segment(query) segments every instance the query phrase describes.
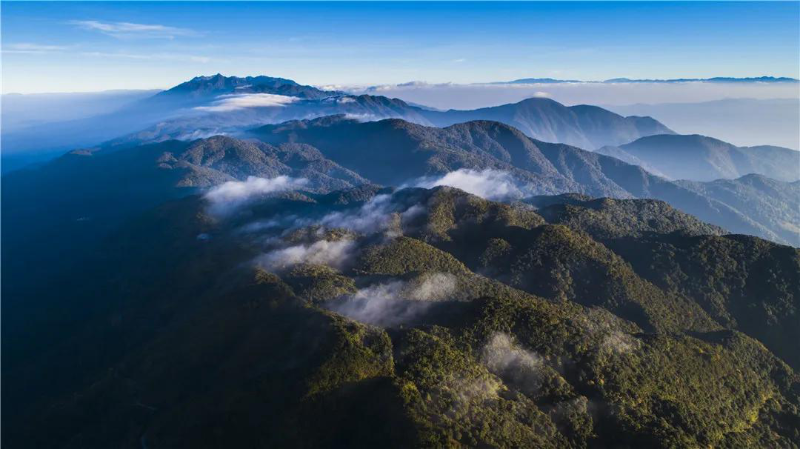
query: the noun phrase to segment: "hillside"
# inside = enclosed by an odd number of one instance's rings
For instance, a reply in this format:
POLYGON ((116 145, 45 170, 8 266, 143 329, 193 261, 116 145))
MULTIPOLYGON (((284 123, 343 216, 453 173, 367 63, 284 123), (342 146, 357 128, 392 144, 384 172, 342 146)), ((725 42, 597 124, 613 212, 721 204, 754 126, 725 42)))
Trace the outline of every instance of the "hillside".
POLYGON ((577 106, 568 108, 551 100, 530 99, 513 105, 469 111, 453 111, 439 112, 408 104, 402 100, 374 95, 349 95, 339 91, 323 90, 287 79, 267 76, 240 77, 217 75, 199 76, 159 93, 122 106, 113 112, 73 120, 45 122, 3 133, 4 158, 21 168, 27 163, 45 161, 69 150, 82 147, 113 147, 161 142, 172 139, 190 140, 222 134, 238 137, 249 128, 271 123, 341 114, 364 121, 397 118, 424 125, 444 126, 469 120, 495 120, 517 127, 530 136, 544 141, 567 143, 588 148, 626 143, 643 136, 672 132, 663 125, 648 117, 623 117, 595 106, 577 106))
POLYGON ((541 209, 492 202, 447 187, 433 189, 359 189, 320 194, 273 195, 241 206, 223 218, 213 213, 214 195, 193 196, 149 210, 114 233, 90 262, 64 276, 90 275, 96 282, 60 292, 41 304, 62 311, 37 323, 38 334, 3 329, 4 384, 20 386, 3 394, 3 406, 15 410, 3 435, 4 444, 47 447, 67 441, 66 447, 342 447, 591 447, 648 446, 791 447, 800 438, 798 386, 797 362, 791 325, 797 318, 800 252, 755 238, 728 236, 661 203, 540 197, 541 209), (677 221, 641 223, 626 220, 654 207, 677 221), (773 287, 765 298, 762 286, 740 284, 735 280, 762 277, 768 271, 773 287), (569 220, 554 209, 564 202, 574 203, 569 220), (784 328, 765 334, 777 319, 784 328), (612 224, 592 216, 617 216, 612 224), (251 226, 266 222, 282 223, 276 227, 251 226), (307 226, 299 216, 324 225, 307 226))
POLYGON ((298 121, 262 128, 255 134, 268 143, 221 137, 91 151, 76 151, 40 168, 13 173, 3 177, 4 241, 4 274, 18 280, 2 287, 9 298, 47 288, 40 279, 92 251, 98 240, 130 217, 164 201, 184 196, 230 181, 244 181, 250 176, 269 178, 283 176, 281 183, 254 183, 249 189, 299 189, 321 193, 362 185, 433 185, 449 173, 473 169, 471 176, 484 177, 484 170, 493 170, 516 198, 576 192, 596 197, 635 198, 655 198, 731 232, 761 236, 777 242, 797 244, 797 234, 790 224, 798 222, 791 206, 797 202, 796 185, 767 180, 726 187, 724 183, 672 183, 614 159, 572 147, 532 140, 513 128, 494 122, 473 122, 442 128, 425 127, 400 120, 361 123, 336 116, 308 121, 298 121), (72 259, 64 259, 60 254, 71 254, 72 259))
POLYGON ((800 246, 800 227, 796 224, 800 223, 800 181, 790 182, 782 182, 759 175, 747 175, 738 179, 728 180, 719 180, 705 183, 686 181, 677 182, 683 186, 725 203, 758 222, 763 223, 785 241, 795 246, 800 246))
MULTIPOLYGON (((254 131, 255 136, 273 144, 284 142, 301 142, 314 146, 329 158, 379 184, 400 185, 414 178, 443 174, 458 169, 490 169, 508 171, 521 183, 524 196, 561 194, 569 192, 621 198, 651 198, 663 200, 682 211, 733 232, 755 235, 783 243, 789 241, 779 236, 782 228, 776 228, 774 222, 760 220, 727 204, 722 198, 705 196, 701 190, 671 182, 613 158, 561 144, 552 144, 531 139, 515 128, 496 122, 478 121, 459 124, 444 128, 425 127, 399 120, 361 123, 340 116, 265 126, 254 131)), ((752 200, 758 204, 759 199, 753 196, 752 200)))
POLYGON ((544 98, 529 98, 518 103, 467 111, 451 110, 442 112, 434 111, 427 111, 423 114, 434 126, 447 126, 458 123, 476 120, 487 120, 500 122, 516 128, 532 138, 548 142, 562 143, 587 149, 593 149, 608 145, 618 145, 630 142, 644 136, 673 133, 666 126, 649 117, 624 117, 596 106, 582 105, 567 107, 553 100, 544 98))
POLYGON ((697 135, 655 135, 642 138, 616 148, 602 148, 597 151, 629 162, 651 167, 671 179, 702 181, 712 181, 718 179, 731 179, 750 174, 759 174, 775 179, 790 182, 800 180, 800 152, 785 148, 770 146, 738 147, 713 138, 697 135))

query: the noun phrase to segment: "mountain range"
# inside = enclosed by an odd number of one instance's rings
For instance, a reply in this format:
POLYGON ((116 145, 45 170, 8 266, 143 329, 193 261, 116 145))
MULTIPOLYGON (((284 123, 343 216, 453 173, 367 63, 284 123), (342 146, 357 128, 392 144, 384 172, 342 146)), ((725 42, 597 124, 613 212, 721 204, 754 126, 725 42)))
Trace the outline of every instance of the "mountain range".
POLYGON ((365 123, 342 116, 331 116, 317 119, 294 121, 252 129, 250 141, 221 136, 191 141, 174 140, 141 146, 114 147, 92 151, 77 150, 41 167, 8 174, 2 177, 6 244, 3 248, 8 271, 36 279, 37 270, 58 266, 62 261, 58 255, 92 247, 86 243, 108 232, 133 215, 167 200, 231 181, 244 181, 249 176, 268 178, 283 176, 307 180, 306 189, 321 193, 362 185, 398 186, 443 176, 454 171, 471 170, 479 175, 488 169, 509 176, 500 187, 514 191, 518 198, 574 192, 599 197, 662 199, 682 211, 733 232, 760 236, 778 242, 800 246, 796 225, 800 220, 800 182, 786 183, 756 176, 709 183, 668 181, 620 160, 561 144, 552 144, 531 139, 518 130, 498 122, 474 121, 443 128, 428 127, 396 119, 365 123), (25 251, 31 245, 42 245, 55 251, 25 251), (71 237, 64 239, 62 233, 72 233, 71 237), (130 200, 119 204, 120 196, 130 200))
POLYGON ((800 82, 798 79, 787 77, 760 76, 762 77, 723 77, 701 78, 650 79, 613 78, 602 81, 592 81, 564 80, 549 78, 526 78, 503 82, 497 82, 492 84, 542 84, 565 83, 681 83, 692 82, 715 83, 796 83, 800 82))
POLYGON ((679 102, 647 104, 641 103, 626 105, 608 105, 602 106, 621 115, 638 115, 651 116, 666 124, 678 134, 699 134, 716 138, 740 146, 755 146, 769 144, 796 150, 800 149, 800 136, 797 130, 797 125, 800 121, 800 98, 755 99, 751 98, 728 98, 720 100, 691 103, 679 102))
POLYGON ((400 100, 370 95, 349 95, 336 91, 326 91, 285 79, 264 76, 252 77, 229 77, 218 75, 198 77, 147 98, 125 105, 117 111, 80 119, 39 124, 3 133, 5 171, 16 169, 32 162, 38 162, 75 148, 96 146, 106 143, 132 142, 138 144, 177 138, 193 138, 221 134, 237 134, 247 127, 336 114, 346 114, 362 120, 375 120, 385 118, 402 118, 419 124, 440 126, 475 119, 499 120, 520 128, 534 138, 594 148, 606 145, 619 145, 646 135, 670 132, 668 128, 651 119, 636 117, 626 118, 600 108, 585 106, 568 108, 548 99, 532 99, 498 108, 490 108, 474 111, 432 111, 426 108, 410 105, 400 100))
POLYGON ((531 98, 518 103, 469 111, 448 110, 443 112, 433 111, 422 112, 424 116, 434 126, 447 126, 458 123, 475 120, 488 120, 501 122, 515 127, 529 136, 542 141, 563 143, 591 150, 603 146, 603 142, 616 141, 620 143, 627 143, 639 137, 661 134, 673 134, 672 130, 650 117, 624 117, 596 106, 582 105, 567 107, 553 100, 545 98, 531 98))
POLYGON ((800 181, 775 179, 757 171, 783 173, 793 156, 775 148, 740 148, 706 137, 677 135, 651 118, 621 116, 593 106, 566 107, 547 98, 473 111, 436 111, 380 96, 340 94, 272 77, 199 77, 103 117, 120 118, 106 133, 151 120, 150 124, 68 152, 48 162, 2 174, 2 368, 4 447, 124 448, 332 447, 566 447, 797 447, 800 440, 800 325, 800 181), (713 180, 675 179, 678 157, 703 173, 716 170, 713 180))
POLYGON ((790 182, 800 180, 800 151, 771 146, 738 147, 722 141, 701 135, 655 135, 641 138, 618 147, 603 147, 596 151, 646 168, 672 179, 683 179, 701 181, 708 181, 737 178, 749 174, 761 174, 776 179, 790 182))

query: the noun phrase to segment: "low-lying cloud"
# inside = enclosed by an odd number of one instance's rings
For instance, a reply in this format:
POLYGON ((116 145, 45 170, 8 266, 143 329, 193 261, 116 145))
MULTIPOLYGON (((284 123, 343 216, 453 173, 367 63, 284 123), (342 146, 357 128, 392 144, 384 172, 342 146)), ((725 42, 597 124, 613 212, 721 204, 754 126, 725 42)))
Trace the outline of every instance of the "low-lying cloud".
POLYGON ((271 271, 280 271, 299 264, 307 264, 326 265, 340 270, 350 259, 352 254, 356 247, 356 243, 351 239, 331 240, 320 240, 310 244, 300 244, 274 250, 263 255, 256 259, 256 265, 263 267, 271 271))
POLYGON ((296 97, 262 93, 255 93, 253 94, 233 94, 220 96, 209 106, 201 106, 194 108, 197 110, 211 112, 227 112, 249 108, 272 107, 282 107, 300 100, 296 97))
POLYGON ((333 212, 325 216, 319 220, 319 224, 328 228, 342 228, 365 234, 369 234, 381 231, 387 229, 390 223, 392 211, 392 196, 388 194, 381 194, 375 196, 358 209, 353 209, 342 211, 333 212))
POLYGON ((444 301, 452 298, 457 291, 457 280, 454 275, 446 273, 432 273, 414 281, 393 281, 372 285, 360 290, 350 297, 337 302, 332 302, 329 309, 355 320, 366 323, 386 327, 392 327, 416 321, 426 314, 437 301, 444 301))
POLYGON ((516 346, 509 335, 502 333, 496 333, 484 347, 481 356, 483 362, 491 372, 529 396, 535 395, 541 388, 545 377, 544 369, 546 368, 545 361, 541 356, 516 346))
POLYGON ((205 199, 210 203, 208 211, 215 215, 226 215, 256 198, 272 193, 298 189, 308 185, 308 180, 304 178, 294 178, 287 176, 280 176, 268 179, 253 176, 249 176, 246 181, 228 181, 213 188, 205 194, 205 199))
POLYGON ((797 85, 793 83, 712 83, 696 82, 674 83, 601 83, 579 82, 511 84, 466 84, 415 82, 371 87, 345 86, 335 86, 339 90, 343 90, 353 94, 374 93, 442 110, 453 109, 474 109, 518 102, 533 97, 548 97, 566 105, 586 104, 599 105, 627 105, 641 103, 703 102, 734 98, 772 99, 777 98, 797 98, 797 85))
POLYGON ((460 169, 449 173, 437 178, 425 178, 417 180, 413 184, 417 187, 431 188, 439 186, 447 186, 454 187, 486 199, 495 200, 503 200, 520 198, 524 196, 523 192, 513 177, 505 171, 490 169, 479 170, 467 169, 460 169))

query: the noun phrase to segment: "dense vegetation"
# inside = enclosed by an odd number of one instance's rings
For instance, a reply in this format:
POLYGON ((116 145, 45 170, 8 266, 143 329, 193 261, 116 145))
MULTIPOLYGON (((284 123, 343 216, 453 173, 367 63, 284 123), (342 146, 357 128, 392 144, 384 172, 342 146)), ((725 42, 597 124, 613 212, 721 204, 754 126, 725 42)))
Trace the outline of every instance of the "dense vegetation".
POLYGON ((548 143, 531 139, 517 129, 498 122, 478 121, 457 124, 444 128, 425 127, 401 120, 385 120, 377 122, 361 123, 338 116, 263 126, 254 132, 258 138, 273 144, 292 142, 312 145, 328 158, 376 183, 386 185, 402 185, 412 178, 446 173, 458 169, 493 169, 507 171, 524 186, 526 195, 550 195, 576 192, 596 197, 637 198, 653 198, 665 201, 677 209, 732 232, 754 235, 777 242, 797 245, 797 201, 799 184, 752 177, 708 183, 672 182, 617 159, 566 145, 548 143))
POLYGON ((526 204, 496 204, 451 188, 390 190, 367 187, 329 193, 293 193, 267 196, 223 217, 210 214, 207 200, 194 196, 166 204, 139 216, 103 242, 101 254, 69 274, 66 280, 89 277, 97 281, 54 300, 63 313, 40 320, 50 331, 15 342, 20 351, 10 355, 4 333, 4 384, 21 387, 4 391, 3 406, 17 412, 7 418, 2 440, 11 447, 798 447, 800 440, 800 383, 796 345, 800 252, 753 237, 733 236, 653 200, 595 200, 577 195, 537 198, 526 204), (278 220, 280 227, 252 227, 264 220, 278 220))
MULTIPOLYGON (((339 116, 270 125, 253 131, 256 141, 217 137, 129 147, 125 138, 105 148, 75 151, 44 166, 3 176, 3 375, 4 444, 9 447, 312 447, 800 447, 800 310, 800 251, 774 242, 796 243, 798 185, 754 175, 705 183, 668 181, 619 160, 566 145, 541 142, 499 122, 477 121, 437 129, 397 120, 362 123, 339 116), (396 189, 382 186, 418 185, 460 169, 493 170, 508 175, 520 195, 495 203, 450 187, 396 189)), ((241 82, 213 76, 184 88, 200 96, 241 87, 241 82)), ((254 91, 285 90, 311 98, 321 93, 271 77, 254 91)), ((391 99, 363 96, 357 103, 378 112, 405 107, 391 99)))

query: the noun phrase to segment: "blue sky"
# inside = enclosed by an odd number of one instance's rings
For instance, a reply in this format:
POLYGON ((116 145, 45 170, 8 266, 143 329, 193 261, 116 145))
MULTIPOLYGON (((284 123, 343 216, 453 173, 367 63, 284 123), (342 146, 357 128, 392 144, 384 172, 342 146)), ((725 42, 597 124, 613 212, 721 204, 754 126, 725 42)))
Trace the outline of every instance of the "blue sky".
POLYGON ((121 89, 165 88, 200 74, 254 75, 259 74, 287 77, 306 84, 327 85, 381 84, 413 81, 469 83, 539 77, 593 80, 618 77, 659 78, 766 75, 800 77, 800 2, 761 3, 721 3, 625 2, 451 3, 390 2, 376 3, 244 3, 190 2, 74 3, 2 2, 2 32, 3 92, 58 92, 121 89))

